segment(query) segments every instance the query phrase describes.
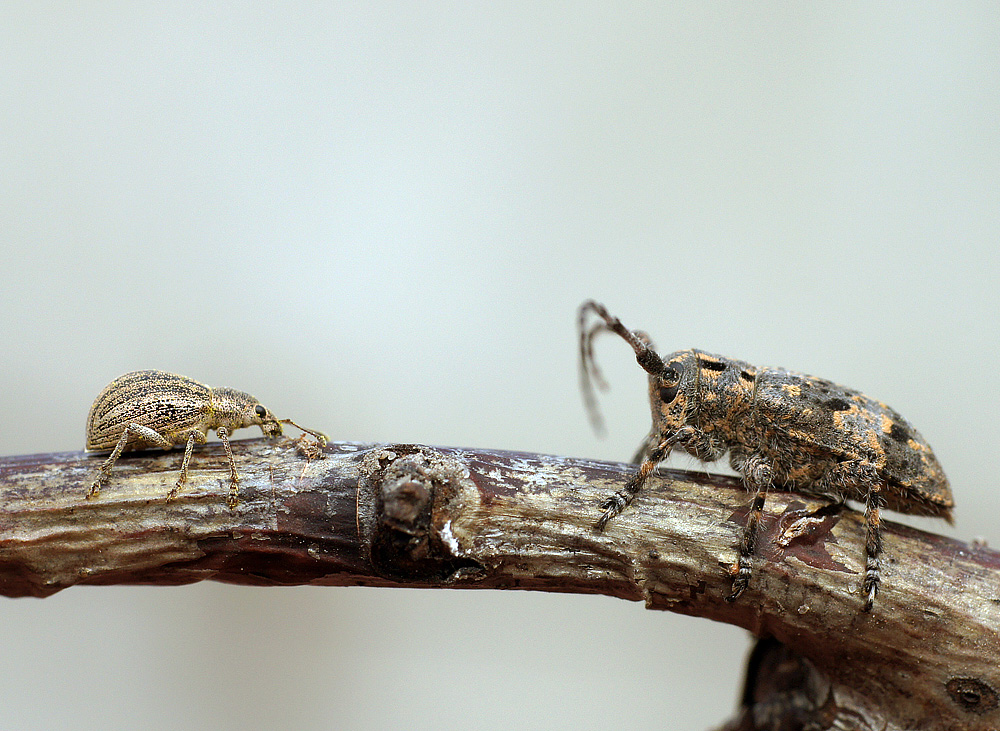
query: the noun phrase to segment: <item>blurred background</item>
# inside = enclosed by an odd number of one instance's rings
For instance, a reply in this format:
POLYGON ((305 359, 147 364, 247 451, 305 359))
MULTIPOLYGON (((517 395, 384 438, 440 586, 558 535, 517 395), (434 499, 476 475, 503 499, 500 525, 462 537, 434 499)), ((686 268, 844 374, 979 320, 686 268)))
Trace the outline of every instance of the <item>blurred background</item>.
MULTIPOLYGON (((663 353, 689 346, 820 375, 863 390, 900 410, 929 440, 951 478, 957 502, 955 529, 930 520, 919 526, 999 545, 998 451, 1000 163, 1000 19, 993 4, 747 4, 443 3, 31 3, 8 3, 0 13, 0 385, 0 455, 82 449, 87 408, 110 379, 131 369, 159 368, 250 391, 277 412, 343 440, 500 448, 626 460, 650 427, 644 376, 624 343, 607 337, 597 351, 613 390, 602 398, 609 438, 592 434, 577 389, 575 311, 583 300, 596 297, 632 327, 648 330, 663 353)), ((503 592, 241 587, 207 583, 179 588, 77 587, 43 600, 0 600, 0 728, 329 729, 707 729, 733 713, 750 638, 739 629, 600 597, 503 592)))

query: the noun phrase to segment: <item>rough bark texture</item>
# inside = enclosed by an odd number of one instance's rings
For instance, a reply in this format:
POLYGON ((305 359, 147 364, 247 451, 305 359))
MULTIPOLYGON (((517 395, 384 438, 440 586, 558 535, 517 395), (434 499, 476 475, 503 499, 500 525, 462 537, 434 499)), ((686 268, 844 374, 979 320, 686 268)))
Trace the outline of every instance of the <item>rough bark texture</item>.
POLYGON ((655 475, 636 503, 601 533, 592 528, 602 500, 623 485, 629 465, 530 454, 404 445, 331 444, 321 456, 308 460, 289 444, 247 439, 234 444, 241 481, 239 507, 227 508, 228 470, 222 447, 214 444, 196 450, 189 481, 175 501, 164 500, 179 472, 180 452, 145 452, 121 458, 106 489, 92 501, 83 498, 105 455, 69 453, 0 458, 0 595, 45 596, 75 584, 180 584, 208 579, 252 585, 358 585, 527 589, 608 594, 659 608, 739 625, 764 638, 751 658, 742 712, 726 729, 1000 729, 1000 553, 886 522, 883 591, 870 614, 861 613, 864 528, 861 516, 797 494, 770 494, 751 586, 736 604, 723 601, 748 498, 734 479, 665 470, 655 475))

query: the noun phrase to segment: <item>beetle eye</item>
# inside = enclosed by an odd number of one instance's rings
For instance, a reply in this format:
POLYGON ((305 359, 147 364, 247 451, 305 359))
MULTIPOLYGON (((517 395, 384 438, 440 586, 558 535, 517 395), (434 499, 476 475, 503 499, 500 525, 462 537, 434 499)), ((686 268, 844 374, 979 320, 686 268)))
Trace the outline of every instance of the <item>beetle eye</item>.
POLYGON ((674 363, 666 366, 663 371, 662 378, 663 385, 659 388, 658 394, 661 400, 665 403, 670 403, 676 398, 681 379, 682 367, 679 363, 674 363))
POLYGON ((258 417, 263 417, 266 415, 266 410, 263 406, 258 404, 254 410, 258 417))
POLYGON ((660 387, 659 394, 660 399, 665 403, 670 403, 675 399, 678 391, 678 385, 667 387, 660 387))

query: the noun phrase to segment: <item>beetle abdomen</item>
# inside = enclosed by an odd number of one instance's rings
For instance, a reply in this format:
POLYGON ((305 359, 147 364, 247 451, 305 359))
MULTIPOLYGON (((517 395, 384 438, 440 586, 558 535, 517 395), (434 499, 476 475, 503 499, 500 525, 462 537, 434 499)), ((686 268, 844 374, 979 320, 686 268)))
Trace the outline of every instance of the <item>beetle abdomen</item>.
MULTIPOLYGON (((211 392, 208 387, 189 378, 157 370, 142 370, 128 373, 112 381, 101 393, 92 405, 87 422, 86 449, 90 451, 110 450, 114 448, 128 424, 135 423, 151 428, 173 443, 177 437, 205 421, 210 405, 211 392)), ((126 450, 140 448, 147 445, 143 441, 130 439, 125 446, 126 450)))

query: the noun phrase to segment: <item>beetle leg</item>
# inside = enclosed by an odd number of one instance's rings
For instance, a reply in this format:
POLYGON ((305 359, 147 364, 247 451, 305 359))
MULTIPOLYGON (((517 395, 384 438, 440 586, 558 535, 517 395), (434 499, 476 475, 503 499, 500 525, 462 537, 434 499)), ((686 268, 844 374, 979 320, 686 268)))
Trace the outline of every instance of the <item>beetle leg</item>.
POLYGON ((238 503, 238 486, 240 479, 236 466, 229 438, 229 431, 225 426, 219 426, 216 431, 219 437, 222 442, 228 458, 231 472, 230 477, 230 490, 227 502, 231 509, 235 509, 238 503))
POLYGON ((632 457, 629 463, 638 465, 644 461, 646 457, 655 447, 658 443, 657 436, 654 432, 652 432, 646 436, 632 457))
POLYGON ((184 456, 179 476, 175 485, 168 494, 167 501, 173 500, 177 495, 180 489, 186 481, 188 469, 192 454, 194 443, 204 444, 206 440, 205 435, 196 430, 192 430, 189 435, 186 443, 184 456))
POLYGON ((726 598, 726 602, 734 602, 746 589, 752 574, 752 560, 754 553, 767 490, 770 485, 772 477, 772 470, 770 462, 758 456, 752 456, 744 462, 742 471, 745 485, 754 491, 739 549, 738 557, 732 566, 730 572, 733 577, 732 592, 726 598))
POLYGON ((130 438, 154 446, 158 446, 164 449, 169 449, 173 447, 173 443, 151 428, 137 423, 130 423, 126 427, 110 456, 103 464, 86 497, 87 499, 97 496, 102 486, 109 480, 113 466, 122 453, 130 438))
POLYGON ((880 492, 881 482, 873 482, 869 490, 866 501, 865 520, 867 528, 866 543, 866 567, 862 590, 866 597, 863 609, 867 612, 871 610, 880 587, 880 556, 882 549, 882 544, 880 528, 880 508, 885 505, 885 501, 880 492))
POLYGON ((865 518, 866 532, 865 555, 865 569, 861 593, 865 596, 864 611, 870 611, 879 592, 880 584, 880 558, 882 551, 882 544, 880 528, 880 509, 887 504, 881 492, 885 484, 876 467, 868 460, 853 460, 840 463, 826 476, 827 490, 831 495, 836 495, 843 505, 847 491, 853 486, 856 491, 852 496, 859 498, 863 495, 865 500, 865 518))
POLYGON ((651 438, 644 445, 647 450, 638 470, 629 478, 623 489, 617 492, 603 503, 600 508, 605 511, 595 525, 598 530, 603 530, 611 519, 620 514, 632 501, 641 490, 649 476, 655 469, 658 464, 666 458, 677 443, 697 438, 700 434, 693 427, 685 426, 655 446, 650 448, 651 438))

